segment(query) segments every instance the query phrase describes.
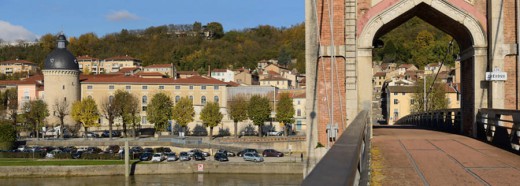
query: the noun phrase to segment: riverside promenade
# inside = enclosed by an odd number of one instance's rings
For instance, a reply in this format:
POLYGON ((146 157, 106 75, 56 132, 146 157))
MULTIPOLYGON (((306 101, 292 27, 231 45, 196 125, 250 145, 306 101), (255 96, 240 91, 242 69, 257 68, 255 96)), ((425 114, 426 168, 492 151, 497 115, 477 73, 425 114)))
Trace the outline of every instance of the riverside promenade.
POLYGON ((453 134, 429 130, 402 128, 374 128, 371 153, 372 157, 371 185, 520 185, 520 156, 469 137, 453 134))

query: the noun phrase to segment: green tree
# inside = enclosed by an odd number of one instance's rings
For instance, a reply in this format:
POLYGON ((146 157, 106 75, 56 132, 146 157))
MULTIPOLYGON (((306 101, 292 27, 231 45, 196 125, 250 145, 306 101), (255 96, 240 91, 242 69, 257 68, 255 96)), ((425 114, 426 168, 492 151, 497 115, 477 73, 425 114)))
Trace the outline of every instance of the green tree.
POLYGON ((126 115, 125 116, 126 119, 125 120, 129 122, 131 124, 132 132, 132 136, 135 137, 137 132, 136 133, 136 128, 139 124, 140 120, 140 116, 139 114, 141 110, 141 107, 139 107, 139 100, 134 94, 130 94, 130 98, 128 104, 128 111, 126 115))
POLYGON ((220 110, 219 104, 216 102, 208 102, 204 107, 201 112, 200 114, 200 118, 203 122, 204 126, 210 128, 210 139, 212 139, 213 135, 213 128, 219 124, 220 124, 223 118, 223 116, 220 110))
POLYGON ((42 100, 32 100, 34 101, 27 102, 24 104, 22 109, 24 113, 24 115, 26 119, 27 120, 33 124, 32 130, 35 133, 37 138, 39 138, 39 128, 43 126, 43 121, 48 115, 49 117, 49 111, 46 103, 42 100))
POLYGON ((232 100, 229 102, 228 107, 227 109, 230 117, 234 122, 234 131, 235 137, 238 137, 238 132, 237 130, 238 126, 238 122, 241 122, 247 119, 248 119, 247 113, 248 107, 248 103, 246 99, 243 95, 236 95, 238 96, 233 96, 232 100))
MULTIPOLYGON (((427 98, 426 101, 426 111, 429 111, 442 109, 446 109, 448 105, 448 101, 446 97, 445 88, 444 90, 445 83, 435 82, 432 87, 433 78, 427 78, 426 81, 427 98), (429 88, 431 85, 431 89, 429 88)), ((412 97, 414 104, 412 104, 412 112, 420 112, 424 111, 424 81, 425 80, 421 79, 417 81, 417 85, 415 90, 415 94, 412 97)))
POLYGON ((80 101, 73 102, 71 114, 74 120, 81 123, 84 128, 85 133, 85 137, 87 136, 88 128, 93 127, 97 127, 101 125, 98 122, 99 118, 99 114, 97 105, 93 99, 91 98, 87 98, 80 101))
POLYGON ((1 122, 0 123, 0 150, 11 150, 15 143, 17 139, 15 126, 10 124, 3 121, 1 122))
POLYGON ((147 117, 150 122, 154 123, 155 128, 160 134, 160 132, 165 130, 168 125, 169 119, 170 121, 172 117, 172 113, 171 111, 173 107, 173 103, 170 97, 166 94, 162 92, 153 95, 153 96, 150 103, 147 108, 147 117))
POLYGON ((193 121, 195 113, 193 105, 192 100, 187 97, 183 97, 179 99, 179 100, 175 105, 172 110, 173 119, 182 127, 181 134, 180 136, 184 136, 185 127, 186 127, 188 123, 193 121))
POLYGON ((212 33, 212 37, 215 39, 219 39, 224 36, 224 30, 222 24, 221 24, 218 22, 212 22, 207 24, 207 29, 212 33))
POLYGON ((295 112, 293 104, 293 100, 290 96, 289 93, 283 93, 279 95, 279 100, 276 107, 276 119, 281 123, 283 123, 284 127, 284 133, 287 137, 287 125, 294 123, 294 116, 295 112))
POLYGON ((250 99, 248 107, 248 116, 253 122, 253 124, 258 126, 259 132, 259 136, 262 136, 262 128, 264 124, 264 122, 268 120, 271 113, 271 108, 269 104, 270 100, 266 97, 263 97, 258 95, 253 95, 250 99))
POLYGON ((131 122, 130 118, 128 116, 130 109, 130 105, 127 103, 130 103, 132 98, 133 98, 131 94, 129 92, 122 90, 116 90, 115 94, 114 95, 114 102, 116 109, 117 115, 121 117, 122 124, 123 128, 123 133, 124 137, 127 137, 127 123, 131 122))
POLYGON ((19 108, 18 102, 18 98, 17 89, 15 88, 10 88, 5 91, 3 95, 4 107, 6 109, 6 113, 10 121, 12 121, 12 124, 15 125, 19 122, 17 121, 18 115, 18 106, 19 108))
POLYGON ((101 106, 101 111, 105 119, 107 119, 109 123, 109 139, 112 139, 112 136, 113 126, 115 118, 119 117, 116 106, 114 103, 114 100, 109 97, 107 97, 102 101, 101 106))

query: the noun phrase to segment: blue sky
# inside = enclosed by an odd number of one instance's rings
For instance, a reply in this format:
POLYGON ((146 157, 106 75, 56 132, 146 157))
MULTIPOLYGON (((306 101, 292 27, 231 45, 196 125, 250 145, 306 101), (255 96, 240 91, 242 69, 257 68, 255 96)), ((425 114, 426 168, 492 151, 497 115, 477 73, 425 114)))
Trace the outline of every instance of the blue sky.
POLYGON ((304 0, 298 0, 0 0, 0 39, 7 41, 13 41, 18 39, 33 40, 47 33, 53 34, 64 31, 67 36, 79 36, 84 33, 93 32, 100 37, 108 33, 118 32, 122 29, 143 29, 148 27, 169 24, 191 24, 196 21, 206 24, 213 21, 222 23, 225 31, 255 27, 259 25, 270 25, 278 27, 289 27, 304 21, 304 0))

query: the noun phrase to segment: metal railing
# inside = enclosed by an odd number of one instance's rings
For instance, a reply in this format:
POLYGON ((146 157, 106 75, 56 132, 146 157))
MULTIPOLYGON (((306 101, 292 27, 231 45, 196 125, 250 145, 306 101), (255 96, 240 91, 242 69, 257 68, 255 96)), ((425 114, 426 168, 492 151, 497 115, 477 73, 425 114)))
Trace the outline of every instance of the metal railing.
POLYGON ((444 109, 440 110, 436 110, 427 112, 421 112, 408 115, 398 120, 395 124, 398 125, 415 125, 421 127, 442 131, 453 133, 460 133, 462 128, 461 129, 462 119, 462 114, 460 109, 444 109))
POLYGON ((368 111, 364 110, 359 113, 353 121, 329 150, 305 179, 302 184, 307 186, 324 185, 367 185, 369 180, 370 139, 372 131, 372 127, 368 115, 368 111))
POLYGON ((520 132, 520 110, 493 109, 479 109, 479 111, 477 114, 477 137, 482 140, 486 141, 496 146, 518 153, 520 152, 520 146, 519 142, 520 132))

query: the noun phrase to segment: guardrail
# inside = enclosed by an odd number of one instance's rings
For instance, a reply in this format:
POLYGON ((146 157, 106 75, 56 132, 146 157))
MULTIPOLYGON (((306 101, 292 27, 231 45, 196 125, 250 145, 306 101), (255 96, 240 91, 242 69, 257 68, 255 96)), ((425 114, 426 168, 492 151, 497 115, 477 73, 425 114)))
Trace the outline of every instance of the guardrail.
POLYGON ((462 114, 460 109, 444 109, 440 110, 436 110, 428 112, 421 112, 408 115, 398 120, 395 124, 400 125, 415 125, 421 127, 442 131, 453 133, 460 133, 462 129, 461 127, 462 123, 462 114))
POLYGON ((520 152, 520 146, 519 142, 520 132, 520 110, 493 109, 479 109, 477 116, 477 137, 482 140, 484 140, 496 146, 518 153, 520 152))
POLYGON ((358 114, 354 120, 343 133, 340 137, 310 173, 303 181, 302 185, 308 186, 325 185, 329 186, 334 185, 367 185, 369 180, 369 165, 370 139, 372 131, 372 127, 368 115, 368 111, 364 110, 358 114))

